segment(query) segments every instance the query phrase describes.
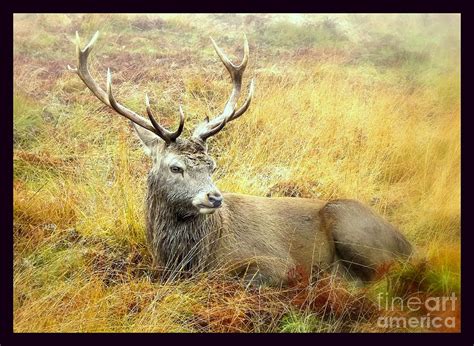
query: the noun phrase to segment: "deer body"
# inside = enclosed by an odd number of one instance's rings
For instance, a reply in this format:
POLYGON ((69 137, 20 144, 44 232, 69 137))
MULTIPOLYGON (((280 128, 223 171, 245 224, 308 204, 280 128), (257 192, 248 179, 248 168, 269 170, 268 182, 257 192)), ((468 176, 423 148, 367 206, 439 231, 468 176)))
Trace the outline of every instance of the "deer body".
POLYGON ((229 193, 222 194, 214 184, 211 177, 217 166, 208 153, 206 139, 220 132, 227 123, 238 118, 248 109, 254 93, 254 81, 252 80, 247 98, 238 109, 237 104, 241 90, 242 78, 248 59, 248 44, 245 40, 243 61, 238 65, 233 64, 213 41, 215 49, 231 76, 233 88, 222 113, 211 120, 206 117, 205 121, 197 126, 192 136, 186 139, 179 137, 183 131, 185 116, 180 106, 180 123, 176 132, 171 132, 161 126, 155 119, 147 96, 146 101, 148 120, 118 103, 112 94, 112 77, 109 69, 107 81, 107 92, 102 89, 89 74, 87 60, 98 33, 82 51, 77 45, 79 66, 70 70, 78 74, 89 89, 104 103, 131 121, 148 154, 153 159, 153 166, 148 176, 148 187, 146 201, 147 240, 156 266, 162 269, 164 278, 187 276, 216 268, 224 268, 252 283, 282 284, 287 281, 289 272, 297 266, 308 273, 315 274, 322 270, 333 270, 349 277, 365 281, 372 279, 376 269, 380 264, 411 255, 411 245, 398 230, 359 202, 351 200, 322 201, 314 199, 294 198, 267 198, 229 193))
POLYGON ((156 263, 170 270, 170 276, 179 272, 186 274, 226 266, 233 272, 251 279, 257 272, 267 280, 276 283, 285 281, 289 271, 299 265, 309 274, 314 268, 328 269, 334 261, 335 250, 331 234, 321 224, 319 212, 325 203, 318 200, 286 198, 268 198, 228 193, 224 193, 224 205, 212 215, 198 215, 183 219, 176 218, 176 214, 169 213, 169 221, 163 223, 164 219, 156 216, 161 213, 156 209, 148 207, 147 234, 156 263))
MULTIPOLYGON (((283 197, 271 198, 229 193, 224 193, 224 205, 212 215, 202 215, 180 220, 171 210, 164 219, 162 212, 164 208, 148 205, 147 228, 147 235, 152 255, 157 266, 165 269, 165 273, 170 276, 187 276, 199 272, 225 266, 230 267, 230 271, 242 277, 249 282, 277 284, 285 283, 291 270, 297 267, 315 276, 322 270, 335 270, 352 279, 370 281, 379 265, 389 262, 398 256, 405 257, 411 254, 411 246, 395 228, 357 201, 349 200, 340 200, 328 202, 312 199, 283 197)), ((147 203, 155 203, 148 198, 147 203)))

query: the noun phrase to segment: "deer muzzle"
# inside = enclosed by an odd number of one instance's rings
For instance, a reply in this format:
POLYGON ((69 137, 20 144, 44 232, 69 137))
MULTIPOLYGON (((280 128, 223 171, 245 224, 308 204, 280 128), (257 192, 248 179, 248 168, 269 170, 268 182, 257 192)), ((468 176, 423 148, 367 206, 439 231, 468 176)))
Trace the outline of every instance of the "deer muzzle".
POLYGON ((218 190, 214 190, 209 192, 201 192, 193 199, 192 204, 198 209, 200 214, 211 214, 213 213, 222 206, 223 198, 222 194, 218 190))

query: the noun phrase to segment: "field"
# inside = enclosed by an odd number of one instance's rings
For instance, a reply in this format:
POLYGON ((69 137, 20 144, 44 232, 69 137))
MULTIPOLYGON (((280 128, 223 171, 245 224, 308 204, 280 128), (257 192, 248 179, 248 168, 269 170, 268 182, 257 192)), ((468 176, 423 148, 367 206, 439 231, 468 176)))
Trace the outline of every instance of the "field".
POLYGON ((456 15, 168 15, 15 15, 14 30, 14 331, 70 332, 75 331, 100 332, 381 332, 458 331, 460 326, 460 17, 456 15), (209 35, 236 61, 240 59, 244 31, 250 43, 250 59, 243 85, 256 78, 256 95, 247 113, 209 141, 210 151, 219 165, 214 178, 220 190, 264 196, 289 196, 328 199, 351 198, 364 202, 398 227, 417 248, 412 262, 380 269, 380 279, 362 288, 329 276, 309 286, 304 275, 296 275, 290 287, 252 290, 218 272, 172 283, 155 281, 144 233, 144 198, 146 177, 150 164, 127 121, 106 108, 66 66, 76 65, 75 32, 79 31, 83 47, 98 29, 101 35, 91 55, 91 71, 104 88, 107 68, 113 69, 116 99, 137 112, 145 114, 145 93, 149 93, 161 123, 175 128, 180 102, 188 115, 185 135, 207 115, 211 117, 220 111, 231 89, 227 74, 212 48, 209 35), (428 315, 455 319, 456 327, 381 325, 376 321, 391 316, 416 319, 428 315), (455 309, 407 311, 404 307, 410 298, 425 300, 456 295, 455 309), (396 306, 379 305, 379 297, 398 297, 396 306))

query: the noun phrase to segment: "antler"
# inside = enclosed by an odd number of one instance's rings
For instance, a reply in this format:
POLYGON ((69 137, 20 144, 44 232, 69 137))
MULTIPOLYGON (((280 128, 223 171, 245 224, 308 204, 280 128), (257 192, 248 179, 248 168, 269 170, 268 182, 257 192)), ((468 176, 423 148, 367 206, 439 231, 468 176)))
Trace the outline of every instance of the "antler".
POLYGON ((94 44, 99 36, 98 30, 84 49, 80 49, 80 40, 78 32, 76 32, 76 50, 78 58, 78 67, 74 68, 68 65, 68 69, 78 75, 84 83, 98 99, 121 115, 127 118, 134 123, 154 133, 163 139, 168 144, 175 141, 183 131, 185 118, 182 108, 179 105, 180 115, 180 123, 176 132, 170 132, 156 122, 152 113, 148 97, 145 98, 146 103, 147 113, 150 121, 127 108, 117 102, 112 92, 112 75, 109 68, 107 72, 107 93, 102 89, 92 77, 89 72, 87 60, 94 44))
POLYGON ((224 127, 227 122, 234 120, 241 116, 248 108, 253 96, 255 88, 255 82, 253 78, 251 82, 248 95, 242 106, 236 110, 237 102, 240 96, 242 81, 242 77, 248 61, 249 53, 249 47, 246 35, 244 35, 244 56, 241 63, 238 65, 233 64, 225 54, 217 45, 213 39, 211 38, 214 47, 218 55, 228 71, 231 77, 233 86, 232 91, 222 113, 210 121, 208 118, 195 129, 193 136, 198 138, 204 141, 217 133, 224 127))

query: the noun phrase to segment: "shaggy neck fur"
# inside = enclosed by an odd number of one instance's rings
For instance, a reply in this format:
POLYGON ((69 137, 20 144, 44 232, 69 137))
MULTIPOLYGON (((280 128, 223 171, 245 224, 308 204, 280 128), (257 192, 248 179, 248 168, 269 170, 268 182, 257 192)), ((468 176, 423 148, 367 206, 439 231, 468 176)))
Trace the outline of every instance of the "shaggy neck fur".
POLYGON ((220 235, 222 219, 221 209, 210 215, 195 214, 183 216, 178 213, 176 207, 172 206, 167 202, 161 189, 161 185, 155 175, 150 174, 148 178, 148 188, 146 201, 147 219, 147 236, 155 263, 163 269, 164 278, 188 277, 197 272, 201 272, 209 268, 215 260, 213 250, 217 245, 220 235))

